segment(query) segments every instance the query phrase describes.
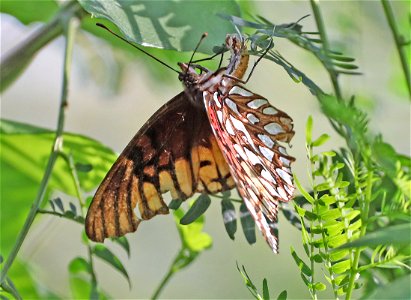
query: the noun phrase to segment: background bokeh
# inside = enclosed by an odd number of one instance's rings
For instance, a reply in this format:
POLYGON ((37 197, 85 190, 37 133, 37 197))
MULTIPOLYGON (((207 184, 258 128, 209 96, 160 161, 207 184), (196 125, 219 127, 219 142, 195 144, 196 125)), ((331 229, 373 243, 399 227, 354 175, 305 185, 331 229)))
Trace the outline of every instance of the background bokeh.
MULTIPOLYGON (((117 70, 113 60, 116 56, 106 44, 87 34, 79 34, 75 49, 66 126, 66 131, 83 134, 99 140, 119 153, 135 133, 158 108, 182 90, 174 73, 166 69, 153 73, 150 68, 162 68, 146 57, 127 61, 118 91, 112 91, 113 75, 117 70), (103 59, 93 63, 96 56, 103 59)), ((398 152, 410 155, 410 108, 405 89, 400 83, 402 79, 399 61, 388 27, 383 18, 381 4, 373 1, 325 1, 321 6, 332 48, 356 58, 363 76, 340 77, 344 97, 356 95, 359 106, 369 113, 371 130, 376 133, 381 132, 387 142, 395 146, 398 152)), ((251 298, 236 268, 236 262, 244 266, 260 289, 263 278, 267 278, 272 294, 276 295, 286 289, 290 299, 307 298, 308 294, 289 251, 291 245, 302 255, 300 232, 280 216, 280 255, 273 255, 259 234, 255 245, 249 246, 239 229, 234 242, 228 238, 222 221, 220 203, 216 199, 206 213, 205 231, 213 237, 213 247, 202 254, 195 263, 174 277, 161 296, 167 298, 251 298)), ((137 233, 128 236, 131 246, 131 257, 127 258, 121 250, 117 253, 126 266, 132 281, 131 291, 122 276, 104 263, 96 263, 98 279, 106 291, 115 298, 148 298, 166 272, 179 247, 178 235, 172 216, 160 216, 142 224, 137 233)), ((63 52, 63 38, 58 38, 40 52, 27 70, 1 97, 1 117, 53 129, 56 125, 61 85, 63 52)), ((307 183, 304 128, 308 115, 314 116, 314 134, 329 133, 333 138, 323 148, 328 149, 335 148, 342 143, 320 112, 316 100, 303 85, 294 83, 283 70, 268 61, 259 65, 247 86, 252 90, 267 97, 273 105, 287 112, 294 119, 296 134, 290 152, 297 159, 293 169, 303 183, 307 183)), ((74 256, 85 255, 86 248, 81 243, 81 228, 78 224, 50 217, 42 217, 34 226, 19 256, 29 262, 38 281, 59 294, 69 297, 67 264, 74 256)), ((284 41, 276 42, 279 52, 326 91, 332 91, 327 74, 313 56, 284 41)), ((277 24, 292 22, 311 12, 308 1, 263 1, 254 3, 259 14, 277 24)), ((1 56, 11 50, 33 32, 40 24, 26 27, 8 15, 1 15, 1 56)), ((409 1, 394 1, 392 5, 397 18, 406 25, 409 1)), ((301 23, 306 31, 315 31, 314 17, 308 17, 301 23)), ((406 33, 410 28, 402 28, 406 33)))

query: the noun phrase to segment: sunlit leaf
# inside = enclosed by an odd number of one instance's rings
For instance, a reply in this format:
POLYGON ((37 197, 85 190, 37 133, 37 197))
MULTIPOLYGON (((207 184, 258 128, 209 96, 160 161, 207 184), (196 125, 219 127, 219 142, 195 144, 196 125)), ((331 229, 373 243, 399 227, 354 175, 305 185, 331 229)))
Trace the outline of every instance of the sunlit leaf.
MULTIPOLYGON (((206 233, 202 231, 204 224, 204 216, 200 216, 200 217, 190 224, 186 225, 176 224, 179 231, 182 242, 183 242, 183 246, 189 249, 194 252, 200 252, 211 247, 212 245, 212 240, 210 236, 206 233)), ((184 211, 180 208, 180 209, 174 211, 174 215, 177 222, 184 214, 184 211)))
POLYGON ((113 22, 129 40, 145 46, 167 49, 173 49, 181 51, 192 51, 203 33, 208 31, 208 37, 202 44, 200 48, 200 52, 211 54, 211 50, 213 46, 221 44, 225 39, 225 34, 235 32, 233 25, 229 22, 224 22, 216 15, 221 12, 238 15, 240 13, 239 8, 235 1, 230 0, 222 2, 205 1, 151 1, 141 2, 136 0, 98 1, 91 1, 81 0, 80 3, 84 9, 95 17, 107 19, 113 22))
MULTIPOLYGON (((50 154, 55 132, 46 129, 17 122, 0 120, 0 138, 1 150, 0 163, 3 176, 0 176, 0 194, 2 215, 0 219, 0 227, 2 239, 1 248, 1 253, 7 255, 12 246, 17 235, 22 226, 30 208, 38 192, 40 182, 44 174, 46 162, 50 154)), ((88 163, 94 166, 92 172, 78 174, 82 187, 86 191, 91 191, 101 182, 117 155, 106 147, 96 141, 84 136, 66 133, 64 137, 64 150, 72 154, 76 162, 88 163)), ((73 180, 65 161, 59 157, 54 168, 45 199, 49 199, 51 191, 58 190, 71 195, 76 196, 73 180)), ((43 208, 48 202, 43 201, 43 208)))

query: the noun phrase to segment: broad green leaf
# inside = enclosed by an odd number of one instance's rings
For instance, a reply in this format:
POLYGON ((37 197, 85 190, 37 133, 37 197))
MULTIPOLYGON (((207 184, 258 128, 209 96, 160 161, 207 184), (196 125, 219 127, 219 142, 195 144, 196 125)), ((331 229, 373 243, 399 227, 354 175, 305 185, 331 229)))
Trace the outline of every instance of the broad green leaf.
MULTIPOLYGON (((196 252, 200 252, 211 247, 212 245, 212 240, 210 236, 206 233, 202 232, 204 224, 204 216, 200 216, 200 217, 190 224, 186 225, 176 224, 184 247, 188 248, 191 251, 196 252)), ((180 207, 180 209, 174 211, 174 216, 177 222, 184 215, 184 211, 180 207)))
MULTIPOLYGON (((0 179, 0 204, 1 208, 0 227, 2 239, 1 248, 1 253, 6 256, 23 224, 30 208, 38 192, 40 182, 44 174, 46 163, 50 154, 55 132, 46 129, 21 123, 4 120, 0 120, 0 144, 1 148, 0 161, 2 175, 0 179)), ((111 150, 96 141, 80 135, 66 133, 64 137, 64 151, 71 152, 75 161, 93 165, 93 171, 88 173, 78 173, 84 191, 91 191, 99 184, 117 156, 111 150)), ((60 156, 57 160, 45 199, 49 197, 51 190, 57 190, 76 196, 72 177, 65 161, 60 156)), ((43 200, 43 207, 48 203, 43 200)))
POLYGON ((10 270, 8 275, 12 280, 18 291, 22 297, 29 299, 29 298, 34 299, 39 299, 40 297, 39 290, 37 289, 37 285, 33 277, 31 276, 29 268, 27 264, 20 261, 16 260, 10 270))
POLYGON ((263 299, 266 300, 270 300, 269 290, 267 282, 267 280, 265 277, 263 280, 263 299))
POLYGON ((287 291, 285 290, 283 291, 278 295, 277 300, 287 300, 287 291))
POLYGON ((81 257, 77 257, 70 261, 68 268, 70 273, 74 275, 82 272, 86 272, 86 273, 90 274, 92 271, 91 267, 88 261, 81 257))
POLYGON ((125 268, 119 259, 107 248, 103 245, 95 245, 93 249, 92 250, 93 254, 100 258, 109 264, 114 268, 117 270, 126 277, 127 281, 131 287, 131 283, 127 272, 125 268))
POLYGON ((122 236, 124 237, 118 237, 110 239, 115 243, 119 244, 126 252, 129 258, 130 256, 130 247, 129 242, 127 238, 128 237, 122 236))
POLYGON ((390 282, 383 286, 381 286, 376 289, 364 298, 362 299, 371 299, 369 300, 376 299, 411 299, 411 288, 410 284, 411 280, 411 273, 401 277, 391 282, 390 282))
POLYGON ((117 26, 125 37, 132 41, 145 46, 167 49, 174 49, 180 51, 192 51, 204 32, 208 32, 208 36, 200 47, 200 52, 211 54, 213 46, 220 45, 224 42, 226 34, 235 32, 232 23, 223 20, 217 16, 217 13, 222 13, 238 15, 240 14, 239 8, 235 1, 230 0, 221 2, 211 1, 139 1, 135 0, 99 1, 79 0, 80 3, 86 11, 90 13, 92 16, 109 20, 117 26))
POLYGON ((240 218, 243 231, 247 241, 250 244, 254 244, 256 241, 255 226, 255 222, 247 208, 244 202, 240 206, 240 218))
POLYGON ((184 216, 180 219, 180 224, 185 225, 187 225, 193 222, 201 216, 207 210, 211 203, 211 201, 210 197, 206 194, 201 194, 194 202, 184 216))
POLYGON ((311 270, 305 262, 298 256, 293 247, 290 248, 292 256, 298 267, 304 275, 309 276, 313 275, 311 270))
POLYGON ((26 25, 35 22, 44 22, 49 21, 54 14, 58 11, 58 6, 57 1, 51 0, 43 0, 41 1, 2 1, 0 7, 0 12, 3 13, 9 14, 17 18, 21 22, 26 25))
POLYGON ((411 242, 411 223, 406 223, 408 224, 403 224, 390 226, 368 234, 352 242, 343 245, 338 249, 365 247, 365 246, 372 247, 380 245, 409 245, 411 242))
POLYGON ((70 287, 71 292, 73 299, 89 299, 90 296, 93 288, 91 282, 88 280, 82 277, 75 275, 71 275, 69 279, 70 287))
POLYGON ((229 236, 232 240, 234 240, 234 236, 236 232, 237 228, 237 219, 234 205, 231 201, 227 199, 223 199, 221 202, 222 212, 223 221, 227 232, 229 236))

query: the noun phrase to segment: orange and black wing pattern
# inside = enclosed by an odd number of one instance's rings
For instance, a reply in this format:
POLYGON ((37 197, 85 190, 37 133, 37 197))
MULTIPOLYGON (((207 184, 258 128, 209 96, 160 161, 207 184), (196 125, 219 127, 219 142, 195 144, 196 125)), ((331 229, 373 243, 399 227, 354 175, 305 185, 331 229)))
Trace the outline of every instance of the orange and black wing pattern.
POLYGON ((168 214, 169 210, 163 198, 163 194, 170 192, 171 198, 185 200, 197 192, 203 192, 212 194, 231 189, 235 186, 227 164, 220 150, 210 126, 206 112, 193 106, 187 98, 183 91, 160 108, 145 124, 134 137, 123 151, 97 190, 87 214, 86 221, 86 233, 91 240, 101 242, 106 238, 120 236, 136 230, 141 220, 147 220, 158 214, 168 214), (138 206, 139 216, 133 212, 138 206))

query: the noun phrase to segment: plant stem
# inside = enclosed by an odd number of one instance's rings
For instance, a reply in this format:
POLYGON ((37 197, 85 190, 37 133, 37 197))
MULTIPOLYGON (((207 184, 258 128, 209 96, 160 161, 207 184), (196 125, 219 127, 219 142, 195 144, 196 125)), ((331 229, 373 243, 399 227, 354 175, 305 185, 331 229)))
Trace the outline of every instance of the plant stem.
MULTIPOLYGON (((323 45, 323 49, 326 54, 329 50, 329 44, 322 16, 320 10, 319 5, 318 7, 319 0, 310 0, 311 8, 312 8, 316 23, 321 39, 323 45)), ((341 92, 338 81, 338 74, 334 69, 332 66, 326 65, 325 66, 328 71, 334 89, 335 95, 339 101, 340 99, 341 101, 342 97, 341 92)))
MULTIPOLYGON (((362 205, 361 210, 361 217, 362 225, 360 235, 360 237, 364 236, 367 230, 368 217, 369 211, 369 204, 371 200, 372 195, 373 177, 373 172, 369 169, 367 176, 367 184, 365 194, 362 205)), ((351 299, 351 296, 354 289, 354 283, 356 278, 359 271, 358 265, 362 249, 358 247, 355 251, 353 262, 352 261, 350 276, 346 294, 346 300, 351 299)))
POLYGON ((31 35, 30 37, 19 45, 8 54, 5 55, 0 64, 1 71, 0 74, 0 92, 2 92, 13 83, 26 68, 37 53, 40 50, 46 45, 64 32, 64 25, 62 20, 75 16, 79 16, 83 14, 83 10, 77 1, 71 1, 63 6, 53 19, 31 35))
POLYGON ((42 179, 38 193, 32 205, 24 224, 6 261, 1 272, 0 283, 3 283, 9 269, 13 263, 26 237, 33 222, 44 197, 46 193, 49 180, 51 177, 53 168, 58 157, 61 146, 62 148, 63 138, 63 131, 65 116, 65 110, 67 106, 68 86, 68 80, 70 73, 70 68, 72 56, 73 42, 75 30, 77 24, 76 20, 71 17, 71 18, 64 20, 59 20, 65 25, 66 35, 65 55, 64 60, 62 89, 60 103, 58 120, 55 138, 53 143, 51 152, 44 175, 42 179))
POLYGON ((404 45, 404 37, 400 34, 396 24, 394 15, 389 1, 385 0, 380 0, 387 20, 393 36, 401 63, 404 74, 406 81, 406 83, 410 97, 411 97, 411 79, 410 72, 408 64, 409 53, 407 57, 406 51, 404 45))
MULTIPOLYGON (((312 273, 311 275, 310 282, 312 285, 311 289, 312 291, 312 295, 313 299, 317 299, 316 289, 315 284, 315 268, 314 253, 315 249, 314 244, 314 231, 313 233, 314 222, 312 219, 310 222, 310 268, 312 273)), ((317 210, 318 198, 318 194, 316 190, 314 189, 315 185, 315 163, 313 159, 313 148, 311 142, 308 144, 306 146, 308 150, 308 158, 310 162, 310 170, 311 182, 313 189, 313 194, 314 202, 311 206, 311 212, 314 213, 314 210, 317 210)))
POLYGON ((153 294, 150 299, 155 300, 153 299, 157 299, 160 294, 172 276, 175 272, 174 266, 177 260, 182 256, 184 249, 185 248, 181 249, 175 258, 168 271, 166 275, 165 275, 153 294))

